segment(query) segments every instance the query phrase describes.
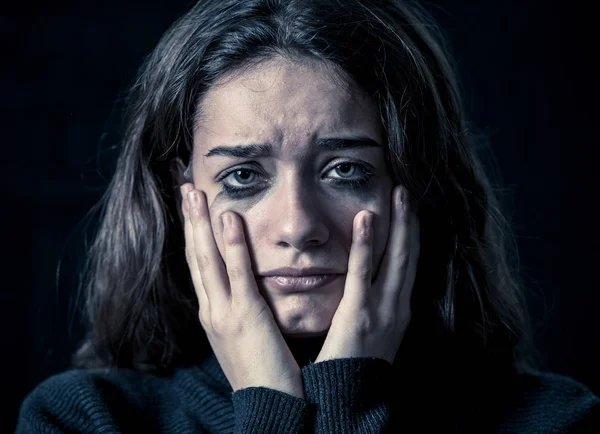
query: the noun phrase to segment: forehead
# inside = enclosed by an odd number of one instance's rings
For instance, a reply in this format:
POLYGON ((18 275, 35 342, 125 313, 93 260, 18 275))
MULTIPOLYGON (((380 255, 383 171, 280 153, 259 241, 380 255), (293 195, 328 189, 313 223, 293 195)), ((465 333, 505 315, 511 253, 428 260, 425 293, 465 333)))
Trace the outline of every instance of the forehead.
POLYGON ((381 129, 377 108, 371 98, 359 90, 343 85, 338 75, 317 65, 292 63, 284 60, 271 60, 251 67, 223 81, 209 90, 199 104, 198 125, 195 132, 194 141, 201 151, 211 146, 235 141, 241 144, 247 140, 273 143, 276 148, 280 146, 299 146, 317 137, 338 136, 345 134, 367 136, 381 143, 381 129))

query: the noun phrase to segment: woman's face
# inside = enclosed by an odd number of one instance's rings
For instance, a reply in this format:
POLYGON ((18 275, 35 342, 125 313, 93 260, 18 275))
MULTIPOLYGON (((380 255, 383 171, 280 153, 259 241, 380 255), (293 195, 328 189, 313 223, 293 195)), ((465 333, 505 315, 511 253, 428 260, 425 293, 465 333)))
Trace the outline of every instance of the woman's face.
POLYGON ((193 172, 195 188, 205 192, 210 210, 213 229, 220 253, 224 257, 221 214, 228 210, 236 213, 243 221, 247 244, 259 290, 269 305, 283 334, 289 336, 316 336, 326 334, 343 294, 352 236, 353 219, 362 209, 374 212, 374 269, 376 271, 385 250, 389 230, 392 181, 384 160, 384 139, 376 106, 367 96, 342 90, 324 70, 276 60, 260 64, 210 90, 201 102, 201 117, 194 133, 193 172), (262 274, 282 267, 324 267, 341 274, 330 283, 317 289, 292 292, 274 286, 262 274), (234 150, 270 151, 260 155, 236 156, 228 152, 234 150))

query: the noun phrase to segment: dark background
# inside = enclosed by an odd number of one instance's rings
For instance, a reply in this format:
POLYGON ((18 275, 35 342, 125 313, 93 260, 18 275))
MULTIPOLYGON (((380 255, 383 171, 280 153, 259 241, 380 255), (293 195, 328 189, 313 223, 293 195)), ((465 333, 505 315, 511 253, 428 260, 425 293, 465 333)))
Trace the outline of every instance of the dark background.
MULTIPOLYGON (((0 20, 3 43, 1 116, 3 125, 1 155, 4 192, 2 211, 5 239, 2 258, 6 266, 0 298, 3 339, 2 421, 10 433, 14 428, 19 406, 26 395, 44 379, 67 368, 68 358, 82 332, 73 316, 73 296, 84 245, 81 222, 100 197, 114 168, 121 113, 120 97, 132 80, 142 58, 150 52, 168 26, 193 3, 189 1, 159 1, 140 3, 111 0, 102 2, 55 3, 51 6, 30 2, 20 10, 6 11, 0 20), (31 234, 31 262, 28 255, 27 234, 31 234)), ((475 1, 433 1, 430 8, 449 36, 458 63, 469 111, 473 121, 489 135, 505 187, 511 191, 509 198, 525 282, 530 289, 531 309, 541 326, 536 338, 550 370, 571 376, 600 393, 599 323, 596 309, 600 300, 599 289, 598 182, 595 153, 598 144, 597 71, 591 69, 598 51, 593 39, 591 11, 579 10, 576 2, 561 4, 538 0, 518 4, 501 0, 475 1)))

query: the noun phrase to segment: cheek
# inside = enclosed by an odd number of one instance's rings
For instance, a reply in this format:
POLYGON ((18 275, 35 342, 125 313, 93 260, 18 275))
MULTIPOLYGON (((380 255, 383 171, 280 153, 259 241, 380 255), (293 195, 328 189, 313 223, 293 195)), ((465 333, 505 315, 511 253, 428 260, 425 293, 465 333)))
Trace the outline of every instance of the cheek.
MULTIPOLYGON (((367 210, 375 214, 374 229, 373 259, 375 264, 379 263, 385 251, 390 230, 390 204, 387 196, 391 196, 391 191, 383 187, 383 195, 370 195, 364 198, 359 197, 334 206, 329 202, 318 206, 324 215, 320 221, 328 225, 329 238, 326 243, 326 247, 341 246, 348 256, 352 243, 354 218, 361 210, 367 210)), ((231 211, 236 213, 243 226, 252 264, 255 268, 259 252, 263 251, 267 252, 273 247, 267 244, 274 241, 272 232, 277 226, 277 221, 270 222, 271 218, 279 219, 268 203, 250 204, 245 201, 238 202, 234 205, 219 200, 213 201, 216 194, 206 191, 213 232, 220 254, 224 259, 224 250, 223 227, 220 216, 226 211, 231 211)))

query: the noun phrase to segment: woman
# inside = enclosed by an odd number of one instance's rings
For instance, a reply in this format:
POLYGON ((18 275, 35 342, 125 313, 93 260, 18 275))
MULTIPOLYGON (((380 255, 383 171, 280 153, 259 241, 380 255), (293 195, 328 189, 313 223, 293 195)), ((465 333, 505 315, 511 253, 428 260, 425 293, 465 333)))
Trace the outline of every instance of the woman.
POLYGON ((199 2, 169 30, 144 65, 131 93, 129 120, 115 174, 102 201, 102 220, 89 254, 86 287, 90 332, 74 359, 74 369, 44 381, 23 402, 17 432, 326 432, 586 432, 598 419, 600 399, 575 380, 537 370, 529 320, 507 240, 509 229, 477 156, 463 114, 455 73, 431 18, 416 4, 390 0, 253 0, 208 0, 199 2))

